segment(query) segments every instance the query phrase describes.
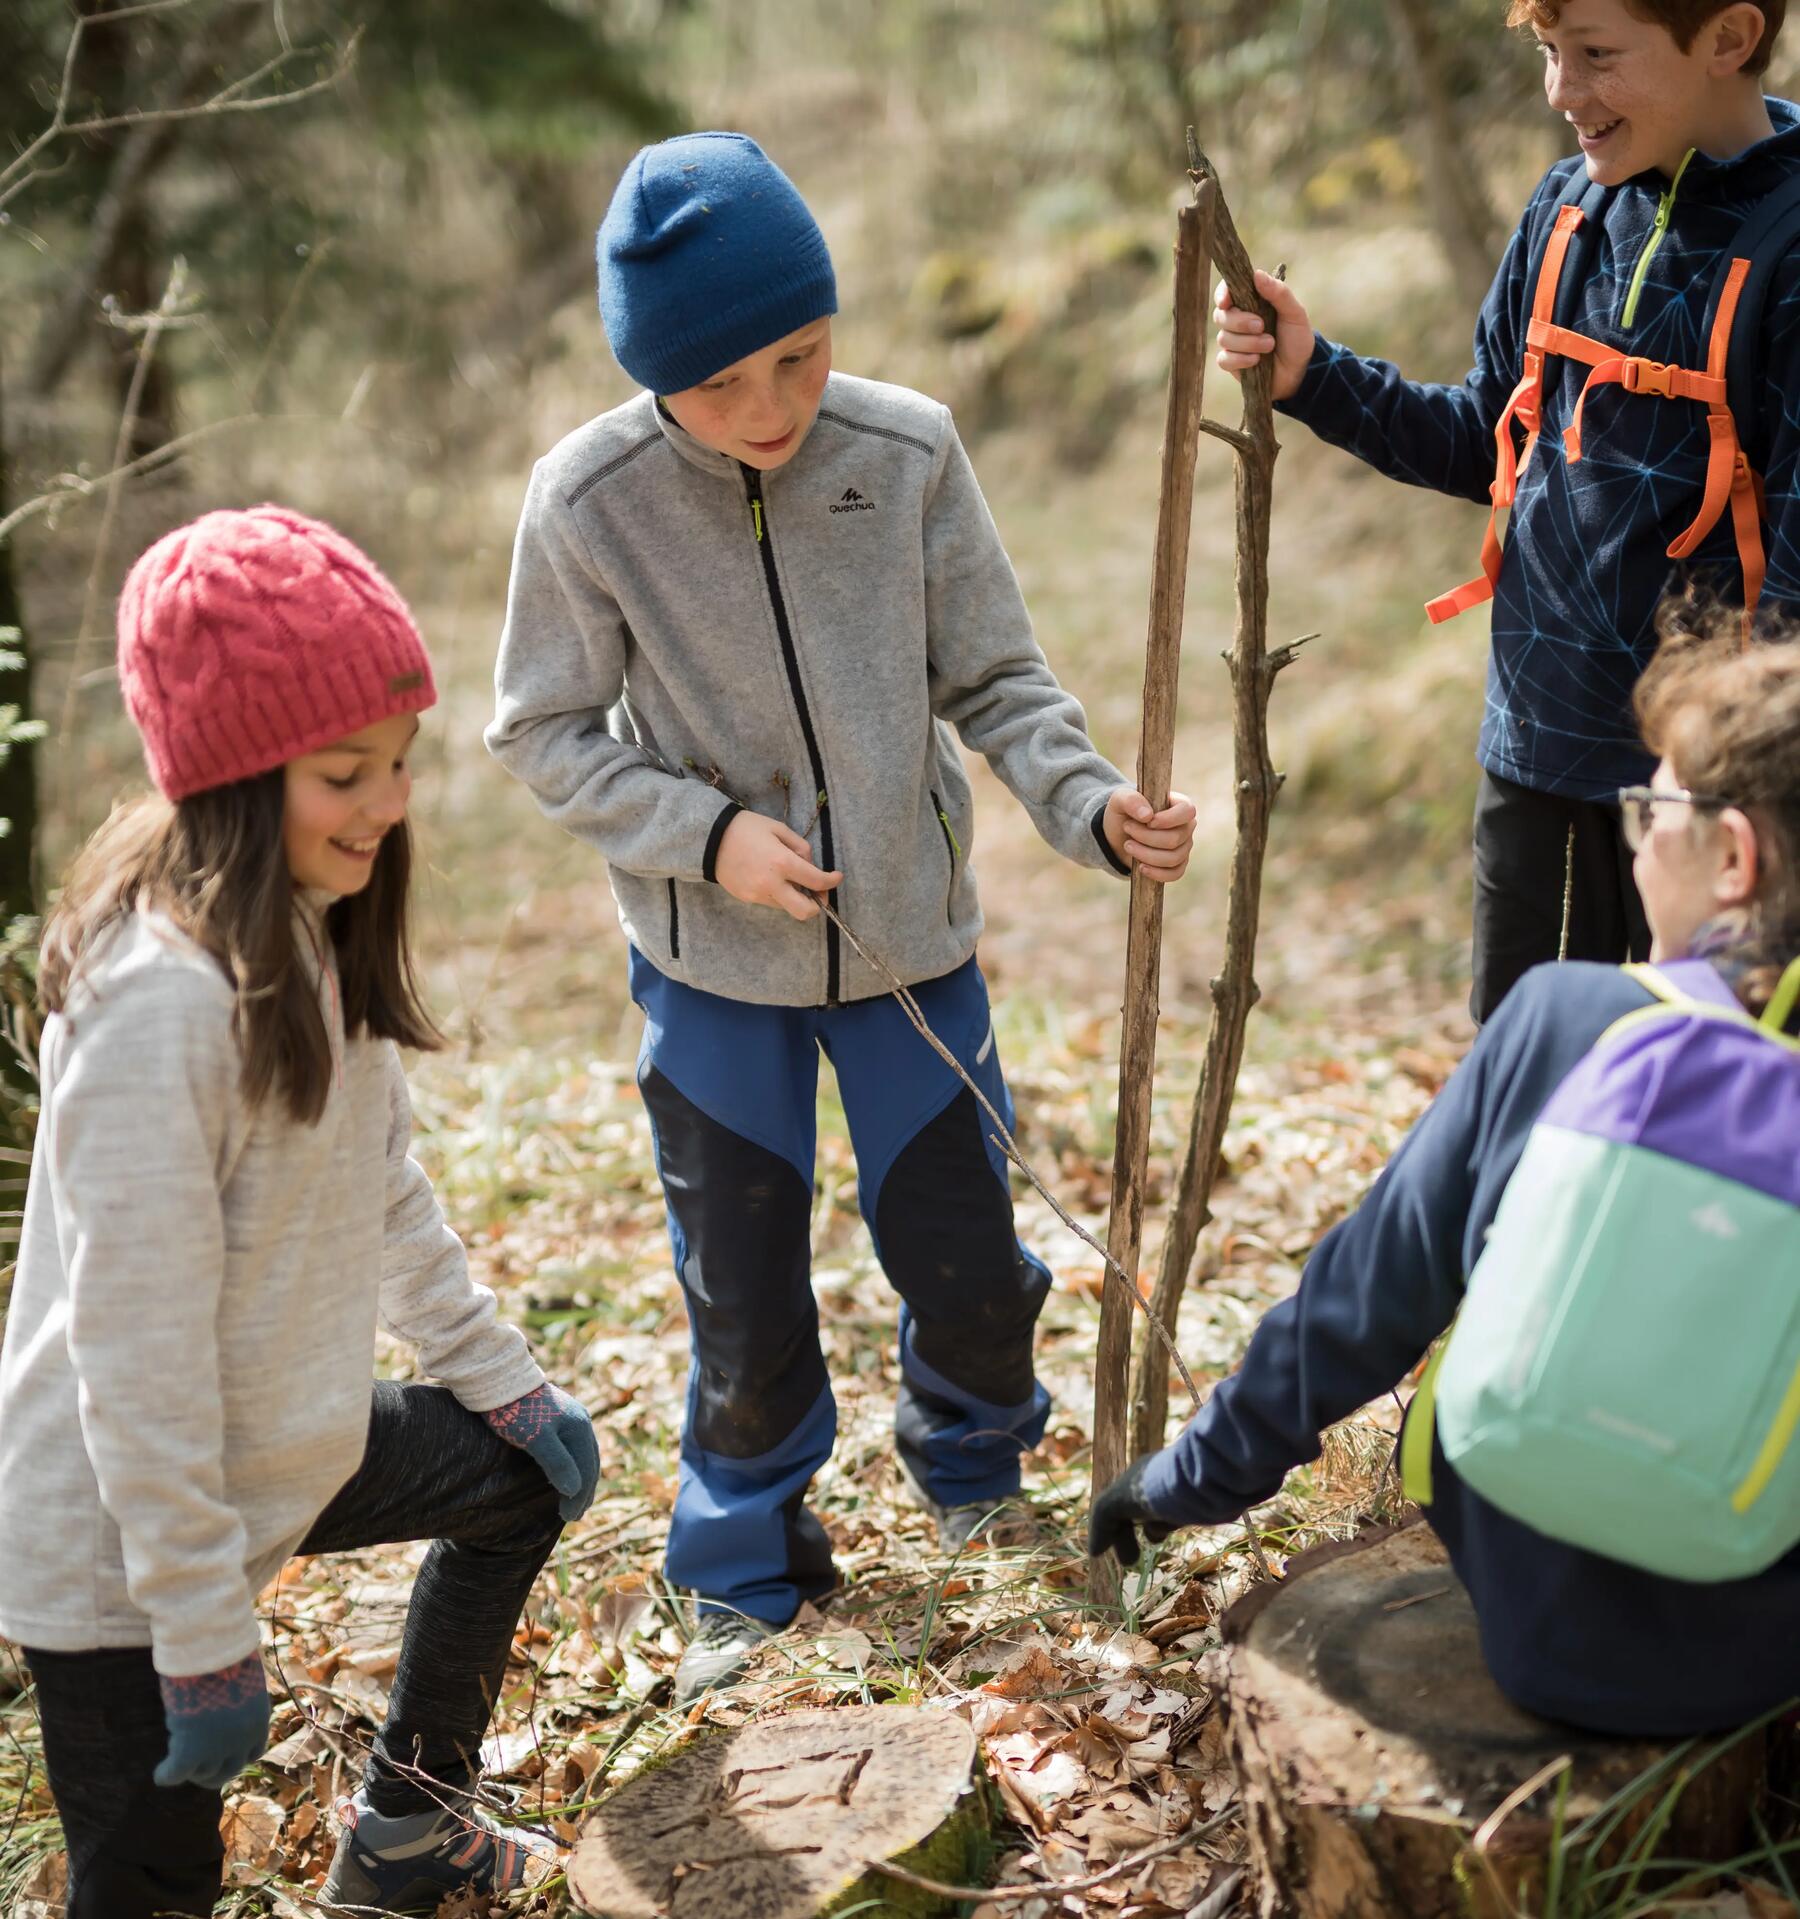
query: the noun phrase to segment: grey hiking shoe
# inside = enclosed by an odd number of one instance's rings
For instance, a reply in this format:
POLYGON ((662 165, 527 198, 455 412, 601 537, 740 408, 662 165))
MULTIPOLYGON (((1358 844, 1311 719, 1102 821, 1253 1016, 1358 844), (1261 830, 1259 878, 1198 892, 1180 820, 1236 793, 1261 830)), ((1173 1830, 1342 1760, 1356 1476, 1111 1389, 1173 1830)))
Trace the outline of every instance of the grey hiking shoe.
POLYGON ((974 1545, 1026 1549, 1045 1544, 1050 1536, 1041 1516, 1021 1493, 997 1499, 947 1506, 934 1499, 902 1459, 899 1473, 910 1499, 934 1520, 939 1550, 954 1555, 974 1545))
POLYGON ((430 1915, 454 1891, 506 1892, 537 1885, 561 1867, 561 1850, 546 1835, 502 1827, 471 1800, 413 1815, 389 1818, 373 1811, 361 1792, 339 1799, 334 1809, 340 1833, 337 1850, 318 1902, 323 1912, 361 1919, 373 1914, 430 1915))
POLYGON ((708 1611, 701 1615, 679 1663, 674 1682, 674 1704, 685 1706, 707 1692, 735 1684, 756 1651, 776 1634, 776 1629, 761 1621, 733 1612, 708 1611))

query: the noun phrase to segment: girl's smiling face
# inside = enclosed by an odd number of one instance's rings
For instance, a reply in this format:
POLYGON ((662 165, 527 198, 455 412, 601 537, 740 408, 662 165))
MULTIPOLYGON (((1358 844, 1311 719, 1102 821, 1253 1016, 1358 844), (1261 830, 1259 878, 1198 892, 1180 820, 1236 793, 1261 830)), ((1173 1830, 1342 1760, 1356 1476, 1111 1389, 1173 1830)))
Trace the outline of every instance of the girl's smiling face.
POLYGON ((814 423, 831 365, 831 322, 825 317, 734 363, 694 387, 663 397, 663 403, 678 425, 708 448, 763 471, 775 470, 792 458, 814 423))
POLYGON ((421 725, 416 715, 402 713, 286 763, 282 845, 295 887, 342 896, 359 892, 369 882, 384 835, 404 818, 412 783, 407 755, 421 725))

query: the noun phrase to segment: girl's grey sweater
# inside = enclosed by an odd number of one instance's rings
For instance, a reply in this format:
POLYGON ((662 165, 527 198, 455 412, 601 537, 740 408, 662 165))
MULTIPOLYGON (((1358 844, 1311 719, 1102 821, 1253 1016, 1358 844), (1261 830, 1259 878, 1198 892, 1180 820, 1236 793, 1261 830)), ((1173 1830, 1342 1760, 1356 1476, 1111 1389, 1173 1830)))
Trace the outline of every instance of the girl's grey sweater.
MULTIPOLYGON (((400 1060, 391 1042, 344 1038, 332 963, 316 977, 338 1067, 322 1119, 296 1124, 276 1099, 246 1111, 231 1023, 235 995, 213 962, 163 918, 128 919, 89 966, 70 1010, 49 1020, 41 1046, 42 1111, 28 1190, 21 1253, 0 1360, 0 1633, 54 1651, 149 1644, 162 1674, 214 1671, 257 1650, 254 1598, 363 1457, 377 1320, 416 1345, 423 1366, 476 1412, 512 1401, 544 1380, 519 1331, 498 1323, 493 1293, 474 1282, 422 1169, 408 1155, 410 1108, 400 1060)), ((295 927, 308 968, 329 946, 310 907, 298 910, 295 927)))
POLYGON ((1097 827, 1107 795, 1128 781, 1090 745, 1081 706, 1059 686, 1034 637, 1018 584, 946 408, 910 390, 832 374, 810 435, 787 465, 761 476, 698 444, 644 394, 575 431, 535 466, 519 526, 488 746, 557 823, 604 854, 626 935, 664 972, 690 985, 750 1003, 809 1005, 876 996, 888 986, 829 925, 738 902, 713 881, 719 841, 737 801, 809 834, 818 863, 846 874, 835 903, 848 924, 909 983, 948 973, 972 954, 983 923, 969 858, 974 836, 971 793, 952 729, 987 758, 1055 849, 1093 868, 1114 864, 1097 827))

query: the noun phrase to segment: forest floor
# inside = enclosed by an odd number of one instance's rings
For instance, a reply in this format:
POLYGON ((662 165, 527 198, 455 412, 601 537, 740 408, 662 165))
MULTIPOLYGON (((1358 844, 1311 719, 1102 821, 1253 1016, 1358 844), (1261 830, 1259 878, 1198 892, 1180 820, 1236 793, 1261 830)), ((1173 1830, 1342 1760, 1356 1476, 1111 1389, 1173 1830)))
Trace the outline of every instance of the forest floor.
MULTIPOLYGON (((687 1334, 632 1064, 637 1040, 617 924, 597 857, 554 832, 480 750, 513 521, 531 457, 622 392, 584 296, 512 362, 459 364, 457 380, 332 424, 347 382, 359 399, 376 368, 311 367, 319 420, 266 428, 180 489, 128 496, 95 577, 201 504, 276 497, 343 523, 403 585, 432 643, 443 697, 420 745, 421 961, 452 1046, 413 1065, 419 1149, 474 1260, 556 1379, 594 1411, 605 1457, 601 1492, 534 1593, 492 1739, 490 1786, 520 1819, 573 1836, 585 1807, 702 1727, 841 1701, 924 1702, 971 1718, 1002 1810, 989 1872, 996 1881, 1081 1877, 1230 1806, 1233 1789, 1202 1668, 1224 1606, 1259 1571, 1390 1506, 1391 1403, 1355 1420, 1245 1528, 1181 1534, 1153 1555, 1115 1613, 1087 1605, 1083 1548, 1101 1263, 1021 1184, 1019 1231, 1055 1274, 1038 1353, 1055 1412, 1025 1475, 1050 1543, 944 1558, 899 1486, 891 1439, 897 1312, 859 1217, 849 1139, 824 1069, 814 1229, 816 1291, 841 1421, 837 1449, 812 1496, 836 1548, 842 1589, 768 1649, 745 1687, 679 1714, 666 1701, 688 1621, 660 1574, 687 1366, 687 1334)), ((1395 489, 1285 426, 1273 545, 1276 641, 1324 630, 1276 694, 1275 761, 1290 777, 1275 819, 1249 1049, 1179 1345, 1203 1390, 1231 1369, 1264 1310, 1291 1291, 1317 1237, 1354 1205, 1467 1045, 1467 825, 1484 647, 1480 629, 1426 637, 1419 602, 1471 565, 1475 511, 1395 489)), ((785 99, 720 97, 711 124, 777 125, 797 176, 842 183, 822 206, 844 289, 838 364, 925 387, 954 404, 1051 661, 1087 705, 1096 742, 1126 767, 1135 749, 1168 322, 1164 273, 1015 232, 991 251, 1011 275, 1009 318, 987 341, 947 343, 922 322, 905 276, 930 248, 925 195, 890 177, 931 147, 905 135, 843 143, 885 97, 812 93, 800 118, 785 99)), ((1110 878, 1060 864, 984 768, 976 768, 979 877, 989 925, 981 949, 1025 1152, 1069 1210, 1103 1237, 1112 1143, 1126 895, 1110 878)), ((416 1554, 396 1551, 292 1563, 262 1601, 278 1709, 272 1750, 229 1794, 230 1914, 306 1913, 334 1839, 328 1812, 381 1716, 416 1554)), ((1145 1267, 1152 1272, 1220 960, 1231 815, 1228 689, 1216 655, 1231 627, 1230 463, 1212 444, 1202 451, 1176 781, 1201 807, 1194 868, 1169 900, 1145 1267)), ((1308 233, 1303 270, 1353 338, 1403 345, 1423 331, 1413 291, 1441 300, 1441 269, 1417 227, 1372 211, 1359 228, 1308 233)), ((29 1694, 0 1649, 0 1912, 43 1919, 57 1909, 62 1861, 29 1694)), ((990 1912, 1221 1916, 1241 1897, 1242 1830, 1228 1821, 1203 1844, 1081 1893, 1013 1901, 990 1912)), ((137 767, 110 689, 60 702, 80 722, 55 741, 49 854, 59 864, 137 767)), ((40 632, 84 633, 87 556, 73 539, 30 554, 26 596, 40 632)), ((1168 218, 1150 207, 1133 228, 1152 261, 1166 261, 1168 218)), ((1214 379, 1210 410, 1233 413, 1230 383, 1214 379)))
MULTIPOLYGON (((1244 1528, 1181 1535, 1155 1554, 1114 1615, 1086 1604, 1084 1546, 1100 1262, 1021 1184, 1019 1230, 1055 1274, 1038 1360, 1056 1410, 1025 1476, 1052 1543, 943 1558, 900 1488, 891 1444, 897 1312, 856 1209, 855 1168, 827 1066, 823 1079, 814 1239, 816 1288, 840 1416, 839 1445, 812 1498, 835 1544, 843 1588, 767 1651, 747 1686, 685 1714, 666 1703, 687 1620, 659 1574, 684 1394, 688 1339, 633 1069, 637 1023, 624 991, 622 946, 599 860, 550 829, 479 750, 512 514, 530 450, 605 400, 567 363, 543 373, 452 502, 404 446, 309 447, 301 469, 273 439, 225 483, 240 497, 294 497, 332 515, 377 488, 395 503, 391 525, 350 523, 404 582, 433 645, 444 697, 420 752, 421 960, 453 1045, 413 1066, 419 1149, 473 1258, 556 1378, 595 1412, 605 1454, 602 1492, 537 1589, 495 1727, 489 1779, 517 1816, 571 1836, 594 1799, 703 1726, 834 1701, 923 1701, 972 1718, 1003 1813, 989 1870, 1000 1881, 1081 1877, 1229 1804, 1219 1721, 1199 1672, 1223 1607, 1255 1572, 1244 1528)), ((1317 1237, 1354 1204, 1466 1046, 1466 874, 1443 853, 1462 842, 1481 641, 1418 651, 1414 582, 1394 577, 1385 498, 1291 432, 1275 540, 1278 639, 1328 628, 1277 695, 1276 761, 1292 775, 1276 817, 1250 1041, 1210 1227, 1178 1337, 1201 1389, 1230 1370, 1267 1305, 1291 1291, 1317 1237)), ((985 768, 975 766, 986 971, 1025 1152, 1064 1205, 1102 1238, 1109 1187, 1125 893, 1113 880, 1058 862, 985 768)), ((381 1715, 416 1554, 398 1551, 292 1564, 262 1600, 278 1706, 272 1751, 229 1795, 230 1913, 306 1912, 334 1841, 329 1809, 381 1715)), ((1129 766, 1136 732, 1160 408, 1152 378, 1101 461, 1058 469, 1040 424, 973 437, 975 458, 1053 663, 1085 700, 1100 745, 1129 766)), ((1169 900, 1145 1267, 1151 1272, 1206 1032, 1208 978, 1219 966, 1231 816, 1228 695, 1216 654, 1231 621, 1230 468, 1217 448, 1203 454, 1177 780, 1201 805, 1194 867, 1169 900)), ((28 1692, 0 1698, 0 1907, 31 1919, 54 1913, 62 1863, 28 1692)), ((1335 1434, 1324 1458, 1255 1518, 1268 1565, 1386 1506, 1394 1406, 1335 1434)), ((1201 1846, 1079 1894, 1008 1903, 1008 1913, 1222 1914, 1238 1898, 1241 1831, 1228 1821, 1201 1846)), ((133 743, 104 716, 62 748, 67 793, 102 795, 130 775, 133 743)), ((1456 516, 1429 504, 1414 555, 1425 586, 1463 563, 1456 516)), ((73 626, 82 581, 47 567, 29 582, 40 618, 73 626)), ((128 502, 120 548, 171 516, 171 500, 128 502)), ((1150 288, 1153 338, 1166 328, 1166 295, 1150 288)))
MULTIPOLYGON (((839 1701, 933 1703, 973 1718, 1004 1812, 992 1868, 1001 1881, 1078 1876, 1111 1864, 1231 1801, 1219 1722, 1198 1671, 1224 1604, 1256 1574, 1244 1528, 1184 1534, 1157 1552, 1113 1615, 1086 1604, 1083 1548, 1100 1264, 1027 1188, 1017 1201, 1021 1235, 1057 1275, 1040 1339, 1040 1372, 1056 1403, 1047 1437, 1026 1463, 1026 1487, 1049 1521, 1046 1546, 938 1554, 929 1521, 906 1502, 894 1464, 895 1310, 856 1210, 854 1161, 829 1082, 822 1100, 815 1281, 841 1423, 836 1453, 812 1494, 838 1555, 842 1589, 765 1651, 748 1685, 682 1713, 666 1704, 687 1618, 659 1573, 687 1366, 687 1336, 631 1060, 517 1049, 478 1060, 439 1056, 415 1073, 422 1152, 480 1273, 524 1324, 551 1374, 595 1411, 605 1456, 601 1498, 566 1535, 531 1604, 490 1748, 490 1780, 520 1818, 571 1838, 594 1798, 699 1728, 839 1701)), ((1266 1305, 1291 1290, 1307 1250, 1360 1194, 1457 1057, 1456 1020, 1413 1013, 1265 1045, 1242 1082, 1205 1259, 1218 1273, 1189 1297, 1180 1344, 1202 1387, 1229 1369, 1266 1305)), ((272 1751, 228 1796, 233 1914, 304 1913, 333 1843, 328 1811, 381 1716, 416 1555, 403 1551, 294 1561, 262 1599, 278 1705, 272 1751)), ((1020 1146, 1082 1222, 1104 1231, 1113 1070, 1108 1019, 1002 997, 997 1025, 1021 1112, 1020 1146)), ((1270 1566, 1386 1505, 1393 1408, 1375 1408, 1254 1520, 1270 1566)), ((1226 1911, 1240 1836, 1227 1824, 1205 1844, 1078 1896, 1012 1903, 1010 1912, 1154 1914, 1226 1911)), ((45 1793, 17 1777, 36 1745, 26 1701, 8 1705, 0 1782, 26 1787, 4 1857, 19 1919, 54 1909, 57 1832, 45 1793)), ((1202 1035, 1172 1023, 1158 1095, 1152 1206, 1165 1197, 1202 1035)), ((385 1369, 404 1377, 407 1356, 394 1348, 385 1369)))

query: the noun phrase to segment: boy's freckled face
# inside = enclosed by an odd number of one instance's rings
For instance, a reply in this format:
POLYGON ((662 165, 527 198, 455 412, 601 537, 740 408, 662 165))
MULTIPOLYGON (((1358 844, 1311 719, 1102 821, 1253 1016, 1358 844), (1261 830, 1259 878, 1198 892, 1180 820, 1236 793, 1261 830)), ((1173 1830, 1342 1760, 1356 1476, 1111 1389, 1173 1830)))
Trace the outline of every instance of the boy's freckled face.
POLYGON ((1751 7, 1722 7, 1734 20, 1708 22, 1685 53, 1667 27, 1634 14, 1626 0, 1568 0, 1554 27, 1535 29, 1544 66, 1547 103, 1575 129, 1591 180, 1612 186, 1653 168, 1673 178, 1690 148, 1706 149, 1720 115, 1719 88, 1754 50, 1761 31, 1751 7), (1751 28, 1747 48, 1739 30, 1748 24, 1751 28))
POLYGON ((828 317, 800 329, 737 362, 694 387, 662 397, 665 406, 678 425, 708 448, 766 472, 780 467, 793 457, 814 423, 831 365, 831 324, 828 317))

